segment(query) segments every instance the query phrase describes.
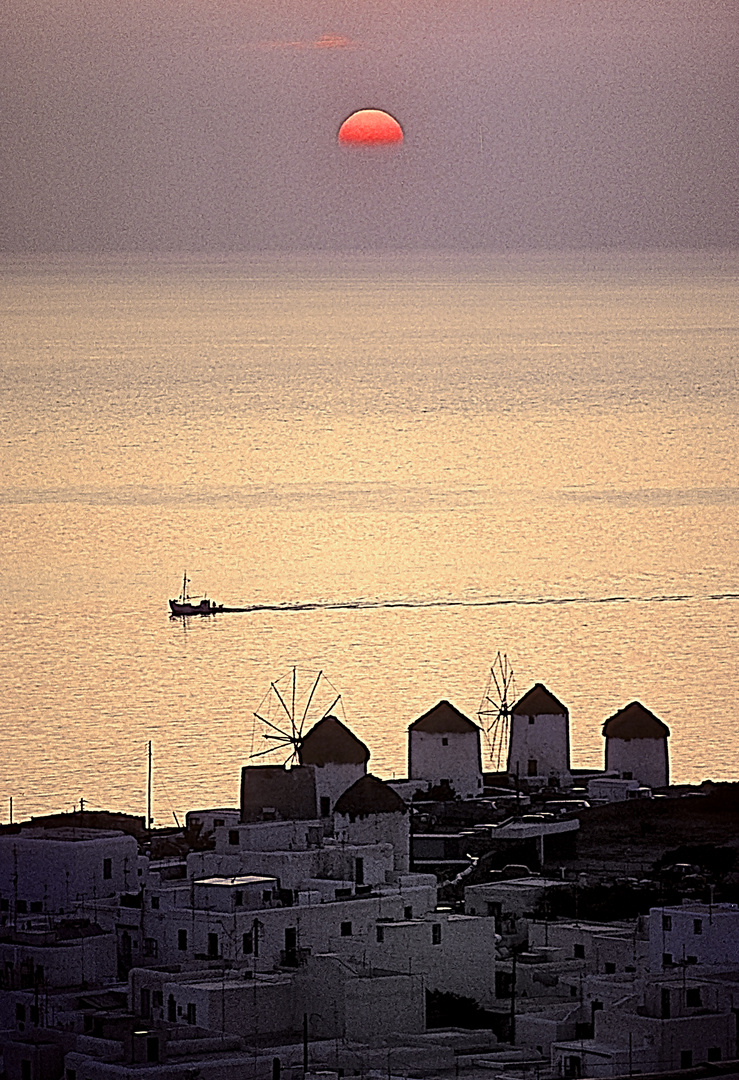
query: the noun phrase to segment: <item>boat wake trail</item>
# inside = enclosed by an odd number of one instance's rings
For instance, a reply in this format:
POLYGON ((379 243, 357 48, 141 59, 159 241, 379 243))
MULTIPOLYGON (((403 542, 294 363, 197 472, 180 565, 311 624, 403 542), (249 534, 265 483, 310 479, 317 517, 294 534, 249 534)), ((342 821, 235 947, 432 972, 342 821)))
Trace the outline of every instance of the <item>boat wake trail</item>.
POLYGON ((257 604, 241 607, 222 606, 221 611, 231 613, 290 612, 392 609, 417 609, 463 607, 534 606, 561 605, 586 605, 627 603, 676 603, 698 601, 739 600, 739 593, 726 592, 702 595, 686 594, 660 594, 645 596, 567 597, 449 599, 365 600, 337 602, 323 601, 286 604, 257 604))

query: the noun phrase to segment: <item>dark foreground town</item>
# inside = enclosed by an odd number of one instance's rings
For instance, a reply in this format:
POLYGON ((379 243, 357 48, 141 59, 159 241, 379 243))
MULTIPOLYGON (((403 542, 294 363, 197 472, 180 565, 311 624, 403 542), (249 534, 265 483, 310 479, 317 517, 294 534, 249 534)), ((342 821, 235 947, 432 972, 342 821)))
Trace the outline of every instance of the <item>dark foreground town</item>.
POLYGON ((685 1078, 738 1074, 739 972, 739 785, 707 783, 692 789, 669 786, 666 725, 636 701, 605 721, 605 770, 571 770, 568 710, 539 683, 510 709, 507 770, 493 775, 481 769, 480 728, 448 702, 440 702, 409 726, 409 778, 388 783, 368 773, 369 750, 339 719, 326 715, 302 737, 295 766, 248 765, 243 769, 240 808, 191 810, 184 829, 151 829, 143 818, 89 809, 0 827, 0 1040, 6 1080, 279 1080, 284 1077, 485 1078, 609 1077, 678 1073, 685 1078))

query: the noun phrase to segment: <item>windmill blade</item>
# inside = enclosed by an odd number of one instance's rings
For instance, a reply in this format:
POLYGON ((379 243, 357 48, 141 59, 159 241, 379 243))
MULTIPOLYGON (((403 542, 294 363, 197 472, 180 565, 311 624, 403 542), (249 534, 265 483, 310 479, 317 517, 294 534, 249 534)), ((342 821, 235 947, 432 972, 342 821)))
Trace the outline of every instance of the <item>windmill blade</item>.
POLYGON ((341 694, 339 694, 325 711, 321 717, 321 719, 324 719, 331 714, 336 705, 341 699, 341 694))
POLYGON ((293 727, 294 727, 293 717, 290 712, 277 686, 276 682, 272 682, 271 687, 285 712, 293 727))
POLYGON ((300 727, 300 732, 302 735, 302 728, 305 723, 309 709, 323 673, 321 669, 317 675, 310 692, 306 704, 301 720, 300 727))
POLYGON ((292 741, 292 737, 288 733, 284 731, 265 717, 255 711, 253 714, 257 719, 275 731, 281 736, 289 741, 292 741))

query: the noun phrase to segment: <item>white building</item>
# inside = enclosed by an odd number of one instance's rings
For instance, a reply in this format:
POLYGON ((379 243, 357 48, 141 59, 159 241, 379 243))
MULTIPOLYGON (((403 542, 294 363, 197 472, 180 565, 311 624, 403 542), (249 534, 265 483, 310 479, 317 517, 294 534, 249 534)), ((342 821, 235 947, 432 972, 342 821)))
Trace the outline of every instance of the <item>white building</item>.
POLYGON ((536 683, 513 707, 510 718, 510 733, 507 772, 512 776, 517 776, 531 784, 569 787, 572 783, 570 767, 569 716, 567 708, 541 683, 536 683))
POLYGON ((482 792, 482 779, 480 737, 480 728, 448 701, 442 700, 410 725, 408 731, 408 756, 409 778, 411 782, 421 782, 427 786, 448 784, 458 796, 465 798, 478 797, 482 792))
POLYGON ((667 740, 670 734, 669 727, 638 701, 634 701, 606 720, 602 730, 606 739, 605 754, 605 767, 607 772, 614 772, 624 780, 638 780, 640 784, 653 788, 667 787, 669 783, 669 757, 667 740))
POLYGON ((149 861, 140 857, 136 838, 121 832, 80 827, 46 828, 38 826, 0 835, 0 920, 19 926, 28 915, 72 913, 88 904, 92 911, 97 901, 140 888, 149 861))
POLYGON ((710 905, 694 902, 687 902, 683 904, 651 909, 649 917, 650 949, 649 967, 652 973, 658 973, 677 965, 708 965, 734 967, 739 966, 739 906, 732 903, 721 903, 710 905))
POLYGON ((618 802, 632 800, 638 798, 650 798, 652 794, 651 789, 640 785, 639 781, 634 779, 624 779, 614 774, 609 776, 591 777, 588 781, 588 798, 592 804, 618 802))

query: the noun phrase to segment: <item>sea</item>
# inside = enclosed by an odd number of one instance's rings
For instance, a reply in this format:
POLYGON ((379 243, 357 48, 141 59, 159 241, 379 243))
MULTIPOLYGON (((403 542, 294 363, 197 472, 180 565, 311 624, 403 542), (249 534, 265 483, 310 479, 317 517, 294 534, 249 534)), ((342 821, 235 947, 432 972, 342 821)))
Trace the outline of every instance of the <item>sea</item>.
POLYGON ((0 266, 2 449, 0 822, 16 819, 83 806, 145 814, 150 744, 154 823, 172 825, 189 809, 238 806, 241 766, 288 760, 302 731, 331 711, 370 746, 370 771, 384 778, 406 775, 407 725, 443 698, 490 729, 501 701, 489 674, 499 652, 515 676, 509 699, 541 681, 569 708, 573 767, 603 767, 603 721, 637 699, 669 725, 672 779, 677 783, 739 780, 737 505, 738 253, 715 251, 420 254, 105 255, 3 256, 0 266), (247 610, 183 619, 168 615, 186 572, 190 593, 247 610))

